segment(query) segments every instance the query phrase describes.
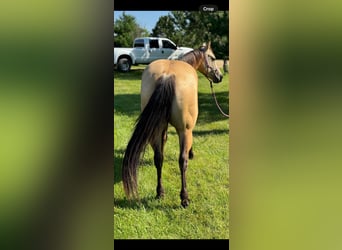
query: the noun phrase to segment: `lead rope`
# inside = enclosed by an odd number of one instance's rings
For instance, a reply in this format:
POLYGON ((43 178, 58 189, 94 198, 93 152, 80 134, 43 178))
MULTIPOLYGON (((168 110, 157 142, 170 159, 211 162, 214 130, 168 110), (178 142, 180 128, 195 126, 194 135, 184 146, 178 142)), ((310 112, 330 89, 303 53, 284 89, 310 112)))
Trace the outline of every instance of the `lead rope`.
POLYGON ((209 80, 211 89, 212 95, 214 99, 216 104, 222 115, 228 118, 229 118, 229 114, 224 113, 219 104, 218 103, 216 96, 213 89, 212 82, 213 81, 209 80))
MULTIPOLYGON (((210 79, 206 76, 210 83, 210 84, 212 95, 218 108, 222 115, 228 118, 229 118, 229 114, 224 113, 222 109, 218 103, 216 96, 214 92, 211 79, 210 79)), ((213 70, 211 66, 209 64, 207 58, 203 52, 203 54, 207 70, 208 73, 208 69, 211 68, 213 70)))

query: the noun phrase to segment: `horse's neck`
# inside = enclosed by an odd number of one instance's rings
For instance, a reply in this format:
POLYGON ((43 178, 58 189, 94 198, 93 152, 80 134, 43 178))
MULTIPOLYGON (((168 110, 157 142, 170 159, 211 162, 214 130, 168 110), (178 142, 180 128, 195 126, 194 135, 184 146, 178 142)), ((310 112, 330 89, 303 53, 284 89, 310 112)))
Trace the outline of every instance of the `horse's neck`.
POLYGON ((200 66, 202 63, 201 61, 197 61, 193 64, 195 65, 192 65, 195 70, 198 70, 200 66))
POLYGON ((189 64, 196 70, 198 70, 198 69, 203 62, 204 58, 202 57, 199 58, 194 55, 193 54, 193 58, 186 58, 182 60, 186 62, 189 64))

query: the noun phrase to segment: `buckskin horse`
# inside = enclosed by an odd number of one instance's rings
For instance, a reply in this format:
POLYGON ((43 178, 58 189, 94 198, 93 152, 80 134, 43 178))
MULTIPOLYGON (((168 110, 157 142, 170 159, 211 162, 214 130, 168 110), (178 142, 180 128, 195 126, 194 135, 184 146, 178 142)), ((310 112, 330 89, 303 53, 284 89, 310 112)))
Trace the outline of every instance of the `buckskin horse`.
POLYGON ((192 132, 195 126, 198 115, 198 76, 196 70, 200 72, 210 80, 215 83, 221 82, 223 77, 221 72, 215 62, 215 56, 212 50, 210 42, 209 43, 191 51, 186 54, 179 60, 169 60, 163 59, 157 60, 149 64, 143 71, 141 85, 141 113, 137 120, 134 131, 129 141, 124 155, 122 167, 122 173, 123 187, 126 195, 129 199, 138 197, 137 177, 137 173, 140 160, 145 149, 148 144, 152 146, 154 153, 154 163, 157 170, 157 177, 156 198, 162 198, 164 195, 164 189, 162 183, 162 172, 164 144, 166 143, 168 126, 170 124, 175 127, 179 138, 180 153, 179 154, 179 166, 181 173, 181 190, 180 192, 181 204, 184 208, 188 206, 190 201, 188 196, 186 180, 186 172, 188 165, 188 160, 193 158, 192 144, 193 140, 192 132))

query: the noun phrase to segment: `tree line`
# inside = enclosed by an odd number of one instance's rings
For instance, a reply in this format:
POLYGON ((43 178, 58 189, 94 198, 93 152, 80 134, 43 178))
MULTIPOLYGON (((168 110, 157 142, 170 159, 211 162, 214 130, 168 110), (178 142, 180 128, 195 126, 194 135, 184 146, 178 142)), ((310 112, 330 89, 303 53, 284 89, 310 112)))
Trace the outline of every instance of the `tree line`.
POLYGON ((229 15, 228 11, 218 11, 210 13, 195 11, 171 11, 168 15, 160 17, 155 26, 150 34, 145 28, 140 27, 134 16, 128 15, 124 12, 114 23, 114 47, 131 47, 135 38, 138 37, 150 36, 157 37, 166 37, 170 39, 179 46, 197 48, 203 44, 203 42, 211 41, 213 50, 217 58, 223 59, 229 57, 229 15))

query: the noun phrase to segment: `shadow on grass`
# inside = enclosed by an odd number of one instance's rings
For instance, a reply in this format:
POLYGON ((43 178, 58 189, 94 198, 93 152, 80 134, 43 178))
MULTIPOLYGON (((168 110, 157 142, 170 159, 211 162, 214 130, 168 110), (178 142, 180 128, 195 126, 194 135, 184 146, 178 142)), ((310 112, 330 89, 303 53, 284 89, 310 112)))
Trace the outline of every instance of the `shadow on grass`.
POLYGON ((168 211, 166 210, 171 209, 181 209, 183 208, 180 203, 179 201, 179 204, 167 204, 163 202, 163 199, 157 199, 153 196, 151 195, 146 197, 134 200, 129 200, 125 198, 124 199, 120 199, 114 198, 114 206, 118 208, 127 209, 143 210, 154 211, 157 209, 168 211))
POLYGON ((136 116, 136 119, 140 113, 140 95, 138 94, 116 94, 118 95, 114 95, 114 112, 116 113, 120 113, 131 116, 131 115, 136 116))
MULTIPOLYGON (((193 131, 193 135, 196 136, 213 135, 225 134, 229 133, 229 129, 220 129, 206 130, 196 131, 196 127, 193 131)), ((176 135, 178 134, 174 131, 169 131, 168 134, 172 135, 176 135)))
POLYGON ((193 135, 197 136, 212 135, 226 134, 229 133, 229 129, 214 129, 212 130, 204 130, 198 131, 194 130, 193 133, 193 135))
MULTIPOLYGON (((199 93, 198 96, 199 109, 199 113, 197 123, 200 124, 212 122, 216 121, 227 120, 227 117, 223 116, 216 105, 215 101, 211 93, 199 93)), ((221 108, 225 113, 229 114, 229 94, 228 90, 223 92, 219 92, 215 93, 217 100, 217 101, 221 108)))
POLYGON ((143 72, 144 68, 136 68, 132 67, 130 71, 130 72, 125 73, 114 70, 114 82, 115 84, 115 79, 119 79, 134 80, 140 80, 143 72))

